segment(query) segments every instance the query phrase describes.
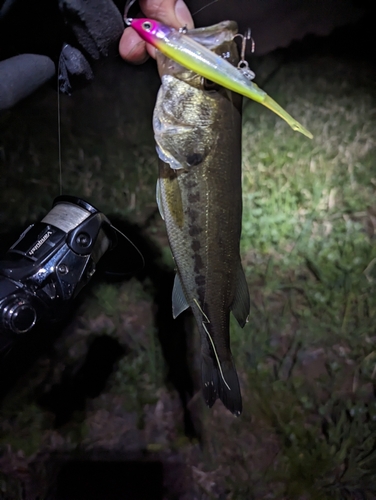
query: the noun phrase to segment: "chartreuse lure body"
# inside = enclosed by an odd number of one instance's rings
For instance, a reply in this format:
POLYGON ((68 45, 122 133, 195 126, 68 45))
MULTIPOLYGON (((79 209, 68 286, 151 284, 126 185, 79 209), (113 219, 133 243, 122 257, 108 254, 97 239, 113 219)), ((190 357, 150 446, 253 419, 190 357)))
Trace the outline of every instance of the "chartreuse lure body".
POLYGON ((186 68, 215 83, 264 105, 286 121, 292 129, 301 133, 309 138, 313 137, 311 133, 298 122, 266 93, 246 77, 243 73, 224 58, 210 50, 190 37, 188 32, 184 30, 177 30, 151 19, 129 19, 128 22, 145 41, 153 46, 166 56, 186 68))

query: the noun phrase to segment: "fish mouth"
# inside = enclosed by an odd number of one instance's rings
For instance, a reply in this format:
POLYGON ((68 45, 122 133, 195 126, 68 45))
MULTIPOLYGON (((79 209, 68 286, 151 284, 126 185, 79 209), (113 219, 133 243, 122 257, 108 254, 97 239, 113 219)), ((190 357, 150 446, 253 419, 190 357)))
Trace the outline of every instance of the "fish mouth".
POLYGON ((211 151, 214 143, 212 125, 215 120, 215 109, 212 98, 206 98, 203 103, 201 96, 201 91, 178 79, 169 75, 163 75, 162 80, 162 86, 158 98, 158 102, 153 115, 153 123, 154 135, 157 146, 157 152, 160 159, 174 170, 186 169, 200 165, 211 151), (190 107, 188 112, 180 96, 183 95, 185 100, 190 100, 197 103, 202 103, 199 111, 193 112, 190 107))

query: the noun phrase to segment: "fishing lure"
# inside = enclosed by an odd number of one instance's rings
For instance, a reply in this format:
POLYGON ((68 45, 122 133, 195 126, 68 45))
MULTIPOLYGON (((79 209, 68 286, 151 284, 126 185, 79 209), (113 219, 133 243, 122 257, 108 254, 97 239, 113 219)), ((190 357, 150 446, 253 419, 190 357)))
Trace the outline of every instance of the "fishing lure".
POLYGON ((249 79, 246 74, 221 57, 188 36, 185 28, 178 30, 151 19, 142 18, 138 19, 126 18, 125 22, 137 32, 143 40, 152 45, 165 55, 188 69, 213 82, 262 104, 271 110, 287 122, 293 130, 297 131, 312 139, 313 135, 287 112, 265 92, 249 79))

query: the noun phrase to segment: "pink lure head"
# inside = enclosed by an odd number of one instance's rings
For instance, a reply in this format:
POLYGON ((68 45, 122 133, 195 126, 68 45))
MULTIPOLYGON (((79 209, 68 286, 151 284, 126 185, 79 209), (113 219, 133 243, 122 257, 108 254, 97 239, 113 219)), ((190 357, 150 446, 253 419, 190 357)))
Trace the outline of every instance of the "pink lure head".
POLYGON ((136 19, 132 19, 130 25, 140 36, 144 40, 148 43, 158 48, 159 43, 174 29, 156 21, 151 19, 144 18, 136 19))

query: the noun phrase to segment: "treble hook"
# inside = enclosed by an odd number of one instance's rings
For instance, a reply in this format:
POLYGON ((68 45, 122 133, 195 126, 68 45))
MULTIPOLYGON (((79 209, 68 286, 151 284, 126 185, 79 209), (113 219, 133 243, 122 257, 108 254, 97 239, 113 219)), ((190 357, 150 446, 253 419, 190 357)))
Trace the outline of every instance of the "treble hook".
POLYGON ((126 25, 129 26, 132 24, 130 23, 134 20, 132 18, 128 18, 127 16, 130 9, 135 2, 137 0, 128 0, 125 6, 124 14, 123 18, 126 25))
POLYGON ((245 60, 245 56, 247 41, 251 39, 251 52, 253 53, 255 49, 255 43, 251 35, 251 30, 249 27, 244 35, 238 33, 232 38, 235 39, 238 35, 242 40, 242 45, 241 49, 240 60, 237 67, 242 73, 245 77, 251 80, 255 77, 255 73, 251 70, 250 70, 248 62, 245 60))

